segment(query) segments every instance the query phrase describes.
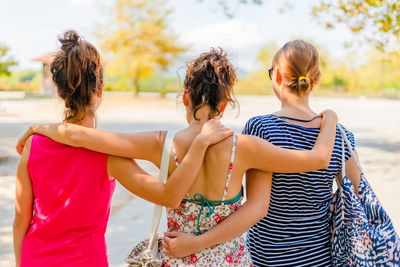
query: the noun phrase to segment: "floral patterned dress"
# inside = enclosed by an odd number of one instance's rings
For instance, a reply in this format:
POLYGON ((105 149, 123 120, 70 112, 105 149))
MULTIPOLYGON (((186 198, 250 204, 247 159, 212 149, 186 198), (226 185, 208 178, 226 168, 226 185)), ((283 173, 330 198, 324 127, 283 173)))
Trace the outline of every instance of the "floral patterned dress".
MULTIPOLYGON (((207 200, 199 193, 195 194, 192 199, 187 193, 187 199, 183 200, 178 209, 167 208, 167 214, 168 230, 188 233, 198 235, 209 230, 236 211, 240 205, 243 197, 242 189, 237 196, 229 200, 225 200, 231 176, 236 146, 236 136, 234 136, 230 164, 224 191, 223 196, 221 201, 213 201, 207 200)), ((253 266, 250 257, 244 238, 241 236, 230 241, 205 249, 190 256, 181 258, 170 258, 166 257, 164 261, 164 266, 253 266)), ((173 152, 177 167, 179 163, 174 146, 173 152)))

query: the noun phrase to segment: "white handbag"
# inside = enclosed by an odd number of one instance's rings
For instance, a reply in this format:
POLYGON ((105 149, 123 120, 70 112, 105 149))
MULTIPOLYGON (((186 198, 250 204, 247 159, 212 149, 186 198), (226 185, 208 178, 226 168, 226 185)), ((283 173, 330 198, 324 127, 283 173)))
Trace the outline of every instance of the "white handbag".
MULTIPOLYGON (((158 236, 158 230, 163 209, 163 206, 155 204, 154 209, 152 223, 150 233, 150 238, 143 240, 136 245, 125 260, 129 267, 159 267, 163 266, 162 238, 158 236)), ((159 177, 159 180, 165 183, 167 179, 168 175, 169 161, 173 138, 168 131, 165 140, 162 154, 159 177)))

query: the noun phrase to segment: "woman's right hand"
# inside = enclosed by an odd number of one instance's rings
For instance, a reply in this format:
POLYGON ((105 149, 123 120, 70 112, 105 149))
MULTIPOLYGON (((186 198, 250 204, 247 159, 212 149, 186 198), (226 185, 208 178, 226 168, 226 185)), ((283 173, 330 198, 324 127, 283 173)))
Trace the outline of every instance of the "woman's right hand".
POLYGON ((163 251, 166 256, 172 258, 179 258, 191 255, 203 249, 200 245, 198 240, 200 240, 199 237, 187 233, 179 232, 165 232, 162 243, 163 247, 163 251))
POLYGON ((219 120, 211 119, 206 122, 202 125, 201 131, 196 137, 196 139, 198 139, 208 145, 212 145, 217 143, 233 135, 234 133, 231 129, 224 127, 224 126, 219 120))
POLYGON ((19 139, 16 146, 16 151, 21 155, 23 151, 25 144, 29 137, 35 133, 32 126, 30 126, 19 139))

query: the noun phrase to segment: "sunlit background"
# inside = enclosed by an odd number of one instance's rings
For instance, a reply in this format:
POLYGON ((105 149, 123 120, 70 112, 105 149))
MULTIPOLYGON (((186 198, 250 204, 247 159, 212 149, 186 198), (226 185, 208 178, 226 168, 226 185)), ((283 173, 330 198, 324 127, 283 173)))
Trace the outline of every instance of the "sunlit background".
POLYGON ((400 91, 399 8, 397 1, 367 1, 362 5, 356 6, 357 1, 344 1, 342 6, 335 1, 319 0, 281 1, 277 0, 233 1, 189 0, 184 1, 174 0, 119 0, 113 1, 79 0, 53 1, 44 0, 40 1, 1 1, 0 20, 0 42, 3 48, 0 54, 0 64, 13 63, 6 70, 12 73, 0 71, 0 90, 21 90, 35 93, 50 94, 42 86, 42 63, 47 64, 49 59, 46 55, 58 49, 57 36, 67 29, 74 29, 101 50, 106 67, 106 90, 140 92, 153 91, 161 94, 179 90, 177 71, 182 77, 184 62, 213 47, 221 47, 226 50, 238 69, 239 79, 236 92, 240 94, 272 94, 271 88, 265 77, 265 73, 276 50, 289 40, 299 38, 312 41, 319 49, 323 74, 321 84, 314 92, 324 94, 356 94, 390 96, 398 96, 400 91))
MULTIPOLYGON (((396 0, 215 0, 62 0, 17 1, 0 0, 0 266, 13 266, 12 229, 14 209, 15 172, 19 157, 14 148, 18 138, 28 126, 34 123, 50 123, 61 122, 64 106, 59 99, 49 71, 54 52, 60 47, 56 38, 66 30, 74 29, 86 40, 94 44, 100 51, 105 69, 105 92, 103 102, 98 112, 99 128, 119 132, 165 129, 176 131, 186 126, 184 110, 176 100, 177 92, 181 92, 185 71, 185 63, 213 47, 223 47, 238 70, 238 82, 234 89, 240 103, 240 112, 229 110, 224 114, 223 123, 239 134, 249 117, 278 111, 281 105, 274 95, 266 72, 277 49, 289 40, 302 39, 312 42, 320 52, 321 82, 312 92, 311 107, 317 112, 330 108, 337 112, 340 122, 355 134, 357 151, 369 182, 392 219, 396 229, 400 232, 400 178, 400 38, 400 3, 396 0)), ((106 235, 110 267, 124 266, 124 259, 136 242, 147 236, 152 205, 137 198, 118 185, 113 197, 110 219, 106 235)), ((158 171, 150 164, 139 162, 145 170, 155 175, 158 171)))

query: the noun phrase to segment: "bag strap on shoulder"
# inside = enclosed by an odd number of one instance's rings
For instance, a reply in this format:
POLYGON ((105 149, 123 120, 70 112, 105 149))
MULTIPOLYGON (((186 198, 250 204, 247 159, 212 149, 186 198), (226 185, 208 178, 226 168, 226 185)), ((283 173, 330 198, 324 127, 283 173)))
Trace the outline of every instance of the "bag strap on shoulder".
MULTIPOLYGON (((161 160, 159 176, 159 180, 165 183, 168 176, 169 162, 171 150, 173 139, 173 133, 167 132, 164 143, 161 160)), ((147 249, 153 249, 157 243, 158 239, 158 230, 163 208, 162 206, 155 204, 154 209, 153 216, 150 233, 149 241, 147 249)))
POLYGON ((338 127, 340 131, 342 139, 342 178, 346 175, 345 172, 345 161, 346 163, 345 154, 345 146, 346 144, 348 148, 355 161, 356 164, 361 173, 363 173, 363 171, 359 161, 353 149, 352 148, 350 141, 349 141, 345 132, 342 125, 338 124, 338 127))

